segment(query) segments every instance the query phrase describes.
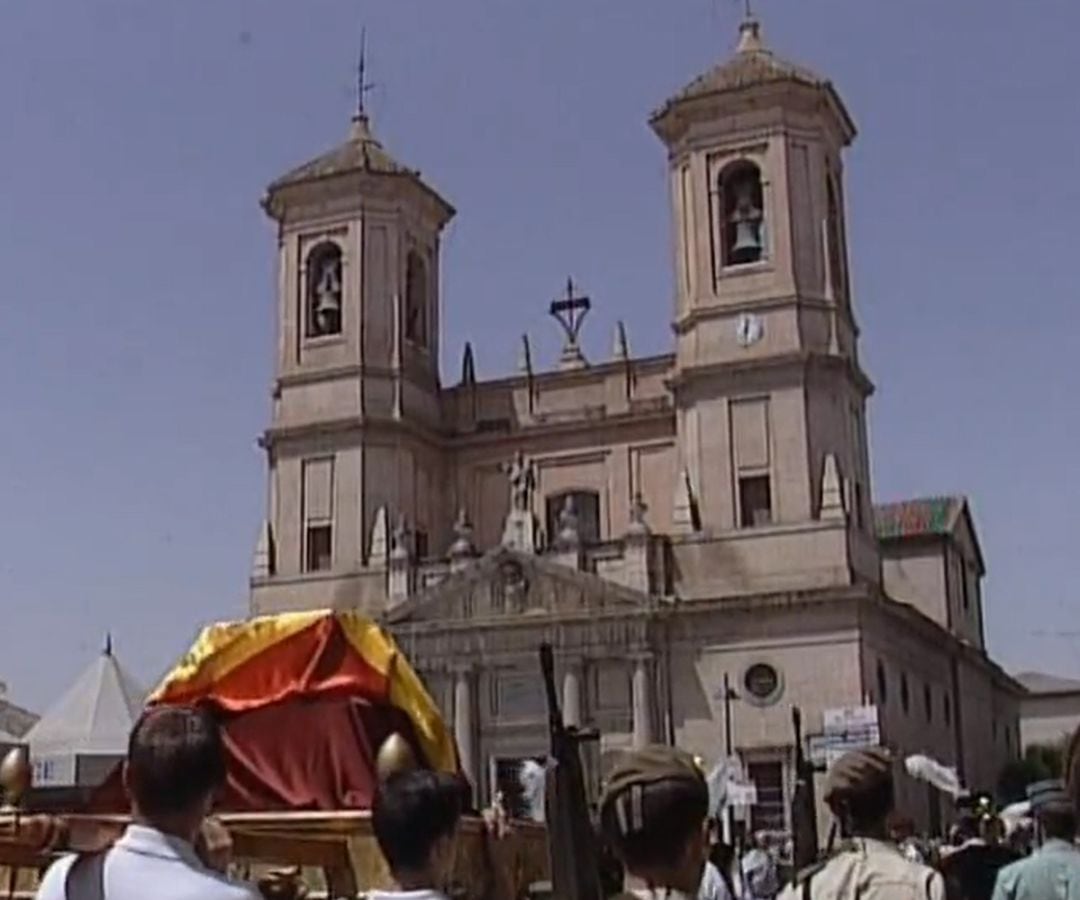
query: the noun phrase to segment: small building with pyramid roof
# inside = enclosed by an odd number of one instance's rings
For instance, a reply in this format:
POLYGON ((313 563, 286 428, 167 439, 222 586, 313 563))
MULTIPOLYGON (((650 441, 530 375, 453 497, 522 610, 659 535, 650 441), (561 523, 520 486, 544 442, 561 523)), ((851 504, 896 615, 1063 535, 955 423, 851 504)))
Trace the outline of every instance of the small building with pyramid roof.
POLYGON ((116 763, 125 757, 129 734, 143 707, 146 691, 120 664, 112 651, 111 641, 107 640, 104 649, 26 735, 24 740, 29 745, 35 787, 91 787, 101 783, 116 763))

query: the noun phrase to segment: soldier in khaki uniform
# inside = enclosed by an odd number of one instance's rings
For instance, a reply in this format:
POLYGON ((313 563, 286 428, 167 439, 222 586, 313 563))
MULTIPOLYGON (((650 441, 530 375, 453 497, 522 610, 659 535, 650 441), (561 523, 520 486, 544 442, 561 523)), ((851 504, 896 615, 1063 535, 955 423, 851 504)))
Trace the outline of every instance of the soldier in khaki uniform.
POLYGON ((891 756, 883 747, 845 753, 830 769, 826 779, 825 800, 838 820, 845 840, 844 849, 826 861, 803 871, 781 894, 779 900, 944 900, 944 884, 941 876, 931 868, 908 861, 888 838, 886 820, 893 807, 894 793, 891 756))
POLYGON ((600 824, 605 837, 626 869, 625 889, 617 900, 697 900, 700 896, 708 858, 708 789, 704 775, 691 756, 673 747, 651 746, 624 754, 612 770, 600 802, 600 824))

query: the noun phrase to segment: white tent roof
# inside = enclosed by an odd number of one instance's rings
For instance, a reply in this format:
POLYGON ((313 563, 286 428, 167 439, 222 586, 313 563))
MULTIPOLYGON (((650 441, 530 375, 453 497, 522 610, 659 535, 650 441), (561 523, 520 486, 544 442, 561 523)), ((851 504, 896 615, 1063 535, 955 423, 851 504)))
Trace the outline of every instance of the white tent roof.
POLYGON ((126 753, 129 734, 143 707, 146 692, 120 665, 112 653, 111 642, 107 642, 104 652, 87 667, 63 695, 42 717, 27 734, 23 741, 29 744, 31 757, 38 758, 72 755, 122 755, 126 753))

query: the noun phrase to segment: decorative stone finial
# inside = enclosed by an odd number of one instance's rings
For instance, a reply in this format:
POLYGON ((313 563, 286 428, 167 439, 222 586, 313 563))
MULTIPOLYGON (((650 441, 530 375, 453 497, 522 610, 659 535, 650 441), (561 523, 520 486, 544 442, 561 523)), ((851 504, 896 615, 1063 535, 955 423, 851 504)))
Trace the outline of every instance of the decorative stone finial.
POLYGON ((274 574, 274 550, 272 533, 269 521, 264 520, 261 526, 253 559, 251 574, 252 578, 268 578, 274 574))
POLYGON ((459 511, 453 527, 456 539, 449 549, 449 555, 452 562, 462 561, 476 556, 476 550, 472 540, 473 536, 473 529, 466 510, 463 506, 459 511))
POLYGON ((759 20, 748 15, 741 23, 739 29, 739 40, 737 46, 737 53, 757 52, 764 50, 764 45, 761 37, 759 20))
POLYGON ((830 453, 825 456, 823 467, 821 490, 820 519, 843 520, 846 514, 843 491, 836 456, 830 453))
POLYGON ((392 535, 392 546, 389 558, 393 561, 408 561, 411 556, 409 544, 409 532, 405 517, 403 514, 398 516, 392 535))
POLYGON ((380 506, 376 511, 371 533, 367 565, 374 567, 383 567, 386 563, 389 549, 388 542, 388 521, 387 510, 385 506, 380 506))

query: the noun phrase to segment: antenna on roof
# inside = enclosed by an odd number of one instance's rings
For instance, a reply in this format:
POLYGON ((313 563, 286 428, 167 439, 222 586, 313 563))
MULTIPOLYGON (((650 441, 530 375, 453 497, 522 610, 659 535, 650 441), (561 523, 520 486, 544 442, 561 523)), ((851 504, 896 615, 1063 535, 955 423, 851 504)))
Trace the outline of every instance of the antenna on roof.
POLYGON ((367 114, 365 103, 365 95, 376 86, 366 81, 366 27, 362 27, 361 32, 360 50, 358 59, 357 74, 357 109, 356 114, 358 118, 366 118, 367 114))

